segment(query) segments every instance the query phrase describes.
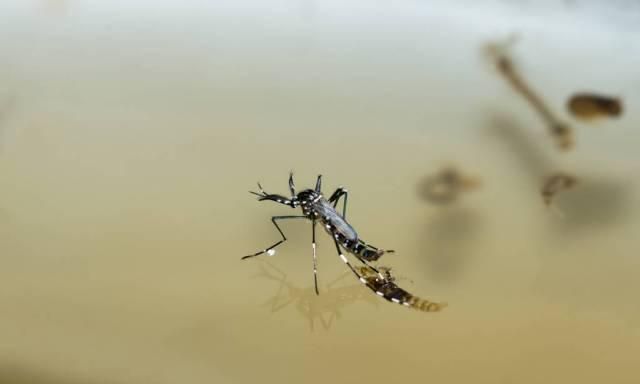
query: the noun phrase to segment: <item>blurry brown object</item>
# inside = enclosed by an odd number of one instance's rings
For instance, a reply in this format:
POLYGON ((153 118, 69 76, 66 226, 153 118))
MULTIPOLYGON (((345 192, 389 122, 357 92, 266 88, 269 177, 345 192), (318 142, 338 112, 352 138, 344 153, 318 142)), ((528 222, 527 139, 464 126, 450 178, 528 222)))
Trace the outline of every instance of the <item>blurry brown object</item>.
POLYGON ((435 175, 426 178, 419 188, 422 196, 427 200, 435 204, 448 204, 454 202, 460 194, 466 192, 476 189, 480 184, 480 180, 475 177, 465 175, 453 167, 448 167, 443 169, 435 175))
POLYGON ((495 63, 497 69, 511 85, 515 91, 522 95, 527 101, 536 111, 544 121, 555 140, 560 148, 566 150, 572 148, 574 143, 572 129, 565 123, 559 120, 551 111, 539 95, 535 92, 518 72, 515 67, 512 60, 506 53, 508 47, 515 42, 515 38, 511 38, 507 42, 502 44, 492 43, 487 45, 486 51, 495 63))
POLYGON ((617 118, 622 114, 623 108, 622 102, 619 98, 595 94, 593 93, 576 93, 567 101, 567 108, 572 115, 578 119, 583 120, 590 120, 607 117, 612 118, 617 118))
POLYGON ((556 195, 562 190, 566 190, 573 187, 577 183, 577 179, 573 176, 563 173, 557 173, 548 177, 541 190, 541 193, 544 200, 545 204, 550 205, 553 198, 556 195))

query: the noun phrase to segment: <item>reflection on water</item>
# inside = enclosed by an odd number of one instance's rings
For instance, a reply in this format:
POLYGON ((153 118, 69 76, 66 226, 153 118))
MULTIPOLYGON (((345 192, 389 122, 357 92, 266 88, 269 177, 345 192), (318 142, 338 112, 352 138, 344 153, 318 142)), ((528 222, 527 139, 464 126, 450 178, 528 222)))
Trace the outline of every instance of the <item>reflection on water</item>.
POLYGON ((503 142, 505 146, 508 150, 509 158, 513 159, 523 173, 527 175, 528 181, 534 181, 534 185, 547 173, 553 170, 553 161, 538 147, 534 136, 527 133, 521 123, 515 118, 509 115, 496 113, 491 116, 487 126, 488 132, 503 142))
POLYGON ((35 370, 15 364, 8 364, 5 362, 0 363, 0 383, 7 384, 91 384, 95 383, 108 384, 116 383, 110 380, 106 381, 103 380, 95 381, 76 378, 77 379, 71 379, 63 375, 54 375, 38 369, 35 370))
POLYGON ((562 220, 554 221, 561 235, 570 234, 577 230, 589 228, 610 227, 629 219, 629 209, 634 188, 628 181, 616 180, 606 176, 581 177, 578 184, 572 190, 570 195, 558 197, 554 202, 562 214, 562 220))
POLYGON ((482 216, 475 207, 461 205, 442 208, 432 212, 429 216, 420 245, 421 253, 425 255, 429 280, 448 282, 458 281, 463 275, 464 268, 477 253, 476 247, 483 223, 482 216))
POLYGON ((327 284, 317 296, 313 287, 302 288, 295 285, 288 280, 285 273, 267 261, 260 261, 261 272, 256 276, 279 282, 278 290, 275 295, 266 302, 272 312, 278 312, 291 305, 295 307, 297 313, 308 320, 310 329, 314 331, 316 320, 320 323, 325 330, 329 329, 334 321, 341 317, 343 309, 356 302, 363 301, 377 306, 380 300, 360 283, 347 285, 343 284, 353 280, 353 275, 351 271, 344 272, 341 276, 327 284))

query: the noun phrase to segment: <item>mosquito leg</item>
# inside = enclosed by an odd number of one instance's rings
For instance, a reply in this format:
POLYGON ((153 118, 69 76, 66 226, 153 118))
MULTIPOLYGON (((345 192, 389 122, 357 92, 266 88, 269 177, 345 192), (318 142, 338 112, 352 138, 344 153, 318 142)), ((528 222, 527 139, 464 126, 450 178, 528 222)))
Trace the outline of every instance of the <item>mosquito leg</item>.
POLYGON ((283 232, 277 224, 277 220, 292 219, 302 219, 307 217, 302 215, 300 216, 275 216, 271 219, 273 223, 281 235, 282 239, 269 247, 250 255, 245 256, 240 259, 244 259, 242 260, 260 255, 264 253, 268 253, 272 255, 274 251, 274 248, 282 243, 287 240, 287 239, 283 232))
POLYGON ((321 181, 322 175, 318 175, 315 188, 315 191, 319 193, 321 190, 321 181))
POLYGON ((341 197, 344 196, 343 202, 343 206, 342 215, 343 219, 346 219, 346 208, 347 204, 348 192, 345 188, 341 187, 338 187, 334 192, 328 200, 329 202, 333 203, 333 205, 334 209, 337 205, 341 197))
POLYGON ((371 289, 368 284, 366 279, 360 274, 358 273, 356 269, 349 261, 343 253, 336 239, 334 239, 334 241, 336 248, 338 254, 341 259, 356 276, 359 280, 361 282, 371 289))
POLYGON ((367 267, 369 268, 379 275, 380 278, 384 279, 385 277, 379 270, 370 264, 364 259, 358 255, 356 255, 356 258, 363 264, 367 267))
POLYGON ((317 267, 316 246, 316 238, 315 234, 316 224, 316 219, 312 220, 312 239, 313 261, 313 266, 314 282, 314 286, 316 295, 319 295, 318 285, 317 272, 317 267))
POLYGON ((295 187, 293 179, 293 171, 291 171, 289 177, 289 186, 292 198, 296 196, 295 187))
POLYGON ((354 253, 363 263, 367 264, 366 262, 376 261, 386 253, 394 253, 394 250, 382 250, 370 245, 359 239, 358 238, 358 243, 353 247, 354 253))
MULTIPOLYGON (((360 239, 358 239, 358 242, 363 246, 367 248, 369 248, 376 251, 380 251, 380 249, 376 247, 366 243, 360 239)), ((388 250, 382 250, 384 255, 385 252, 386 253, 395 253, 395 251, 390 249, 388 250)))
MULTIPOLYGON (((360 282, 362 282, 365 286, 378 295, 385 298, 385 299, 390 300, 390 299, 386 297, 384 293, 378 289, 375 285, 371 284, 371 281, 366 278, 357 271, 355 267, 351 264, 341 250, 339 244, 335 238, 334 241, 335 245, 338 253, 343 262, 345 263, 356 276, 360 282)), ((381 282, 387 282, 386 278, 382 278, 381 282)), ((377 270, 371 269, 378 274, 381 274, 377 270)), ((366 276, 370 279, 372 277, 366 276)))
MULTIPOLYGON (((297 207, 297 202, 294 195, 291 199, 284 196, 276 194, 270 194, 264 191, 264 190, 260 183, 257 183, 259 192, 249 191, 249 193, 253 194, 259 197, 258 199, 259 201, 268 200, 272 201, 289 206, 293 208, 297 207)), ((290 188, 292 184, 292 173, 290 176, 290 188)))

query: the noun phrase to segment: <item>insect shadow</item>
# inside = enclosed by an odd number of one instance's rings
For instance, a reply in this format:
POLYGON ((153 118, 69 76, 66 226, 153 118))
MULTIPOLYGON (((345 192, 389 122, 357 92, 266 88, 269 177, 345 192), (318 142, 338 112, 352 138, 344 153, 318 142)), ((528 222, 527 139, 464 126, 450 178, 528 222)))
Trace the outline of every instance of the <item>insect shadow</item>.
POLYGON ((516 43, 518 38, 517 36, 512 36, 507 40, 500 43, 490 43, 485 46, 485 53, 493 60, 496 67, 499 72, 511 86, 513 90, 522 96, 537 113, 547 126, 549 132, 555 140, 558 147, 564 150, 567 150, 573 147, 573 129, 566 123, 560 120, 544 100, 531 86, 520 73, 510 56, 509 51, 512 45, 516 43))
POLYGON ((480 213, 473 208, 462 205, 440 207, 434 216, 429 218, 424 233, 419 236, 421 240, 420 250, 426 255, 426 260, 429 265, 428 269, 429 279, 442 282, 450 282, 456 280, 462 273, 472 254, 473 243, 477 240, 479 231, 482 226, 482 218, 480 213))
POLYGON ((380 301, 359 283, 348 285, 343 284, 343 280, 352 273, 348 270, 326 285, 326 290, 323 290, 322 295, 316 295, 314 287, 303 288, 295 285, 288 280, 286 274, 268 261, 263 261, 259 264, 260 270, 256 277, 268 279, 280 283, 276 292, 265 304, 274 312, 279 312, 285 308, 293 305, 298 313, 308 320, 309 326, 313 332, 317 321, 327 331, 336 320, 340 319, 342 310, 346 307, 360 301, 369 303, 377 307, 380 301))
MULTIPOLYGON (((554 220, 552 231, 561 235, 580 232, 580 230, 590 227, 603 227, 615 224, 627 215, 631 194, 631 185, 615 179, 585 175, 578 175, 580 182, 571 190, 559 195, 554 201, 558 211, 562 214, 562 220, 554 220)), ((517 120, 505 115, 495 114, 490 120, 488 126, 491 132, 502 140, 515 156, 515 161, 528 176, 527 181, 532 182, 534 190, 538 192, 546 176, 555 172, 558 168, 553 160, 545 154, 543 150, 535 144, 535 140, 526 133, 517 120)), ((539 199, 544 204, 541 196, 536 192, 539 199)))

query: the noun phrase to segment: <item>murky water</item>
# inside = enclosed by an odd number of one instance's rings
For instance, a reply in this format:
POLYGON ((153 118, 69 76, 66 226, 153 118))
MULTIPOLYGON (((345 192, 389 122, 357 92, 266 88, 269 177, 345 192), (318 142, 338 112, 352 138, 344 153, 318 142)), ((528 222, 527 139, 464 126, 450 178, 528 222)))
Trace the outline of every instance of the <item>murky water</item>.
POLYGON ((606 7, 584 2, 547 2, 542 5, 462 2, 458 3, 333 1, 223 2, 112 2, 81 0, 3 1, 0 12, 0 383, 381 383, 386 382, 489 383, 637 383, 640 348, 639 170, 640 30, 640 9, 622 1, 606 7), (392 266, 401 286, 418 295, 450 303, 442 313, 430 314, 410 310, 377 298, 347 272, 324 232, 318 243, 320 296, 313 294, 310 223, 292 222, 281 225, 289 238, 273 258, 239 260, 279 239, 269 216, 293 213, 289 208, 257 200, 246 192, 259 180, 268 192, 286 193, 288 171, 294 170, 298 187, 312 186, 318 173, 323 173, 326 194, 341 184, 350 188, 348 217, 364 240, 398 252, 383 257, 382 264, 392 266), (565 154, 557 149, 540 119, 481 53, 483 45, 514 33, 521 37, 511 51, 518 68, 555 111, 575 128, 576 147, 565 154), (626 104, 623 118, 591 124, 575 123, 563 108, 567 97, 577 90, 596 90, 621 97, 626 104), (418 190, 424 178, 451 164, 481 179, 481 186, 440 207, 423 200, 418 190), (573 189, 562 191, 548 208, 539 193, 545 177, 556 171, 570 172, 580 180, 573 189))

